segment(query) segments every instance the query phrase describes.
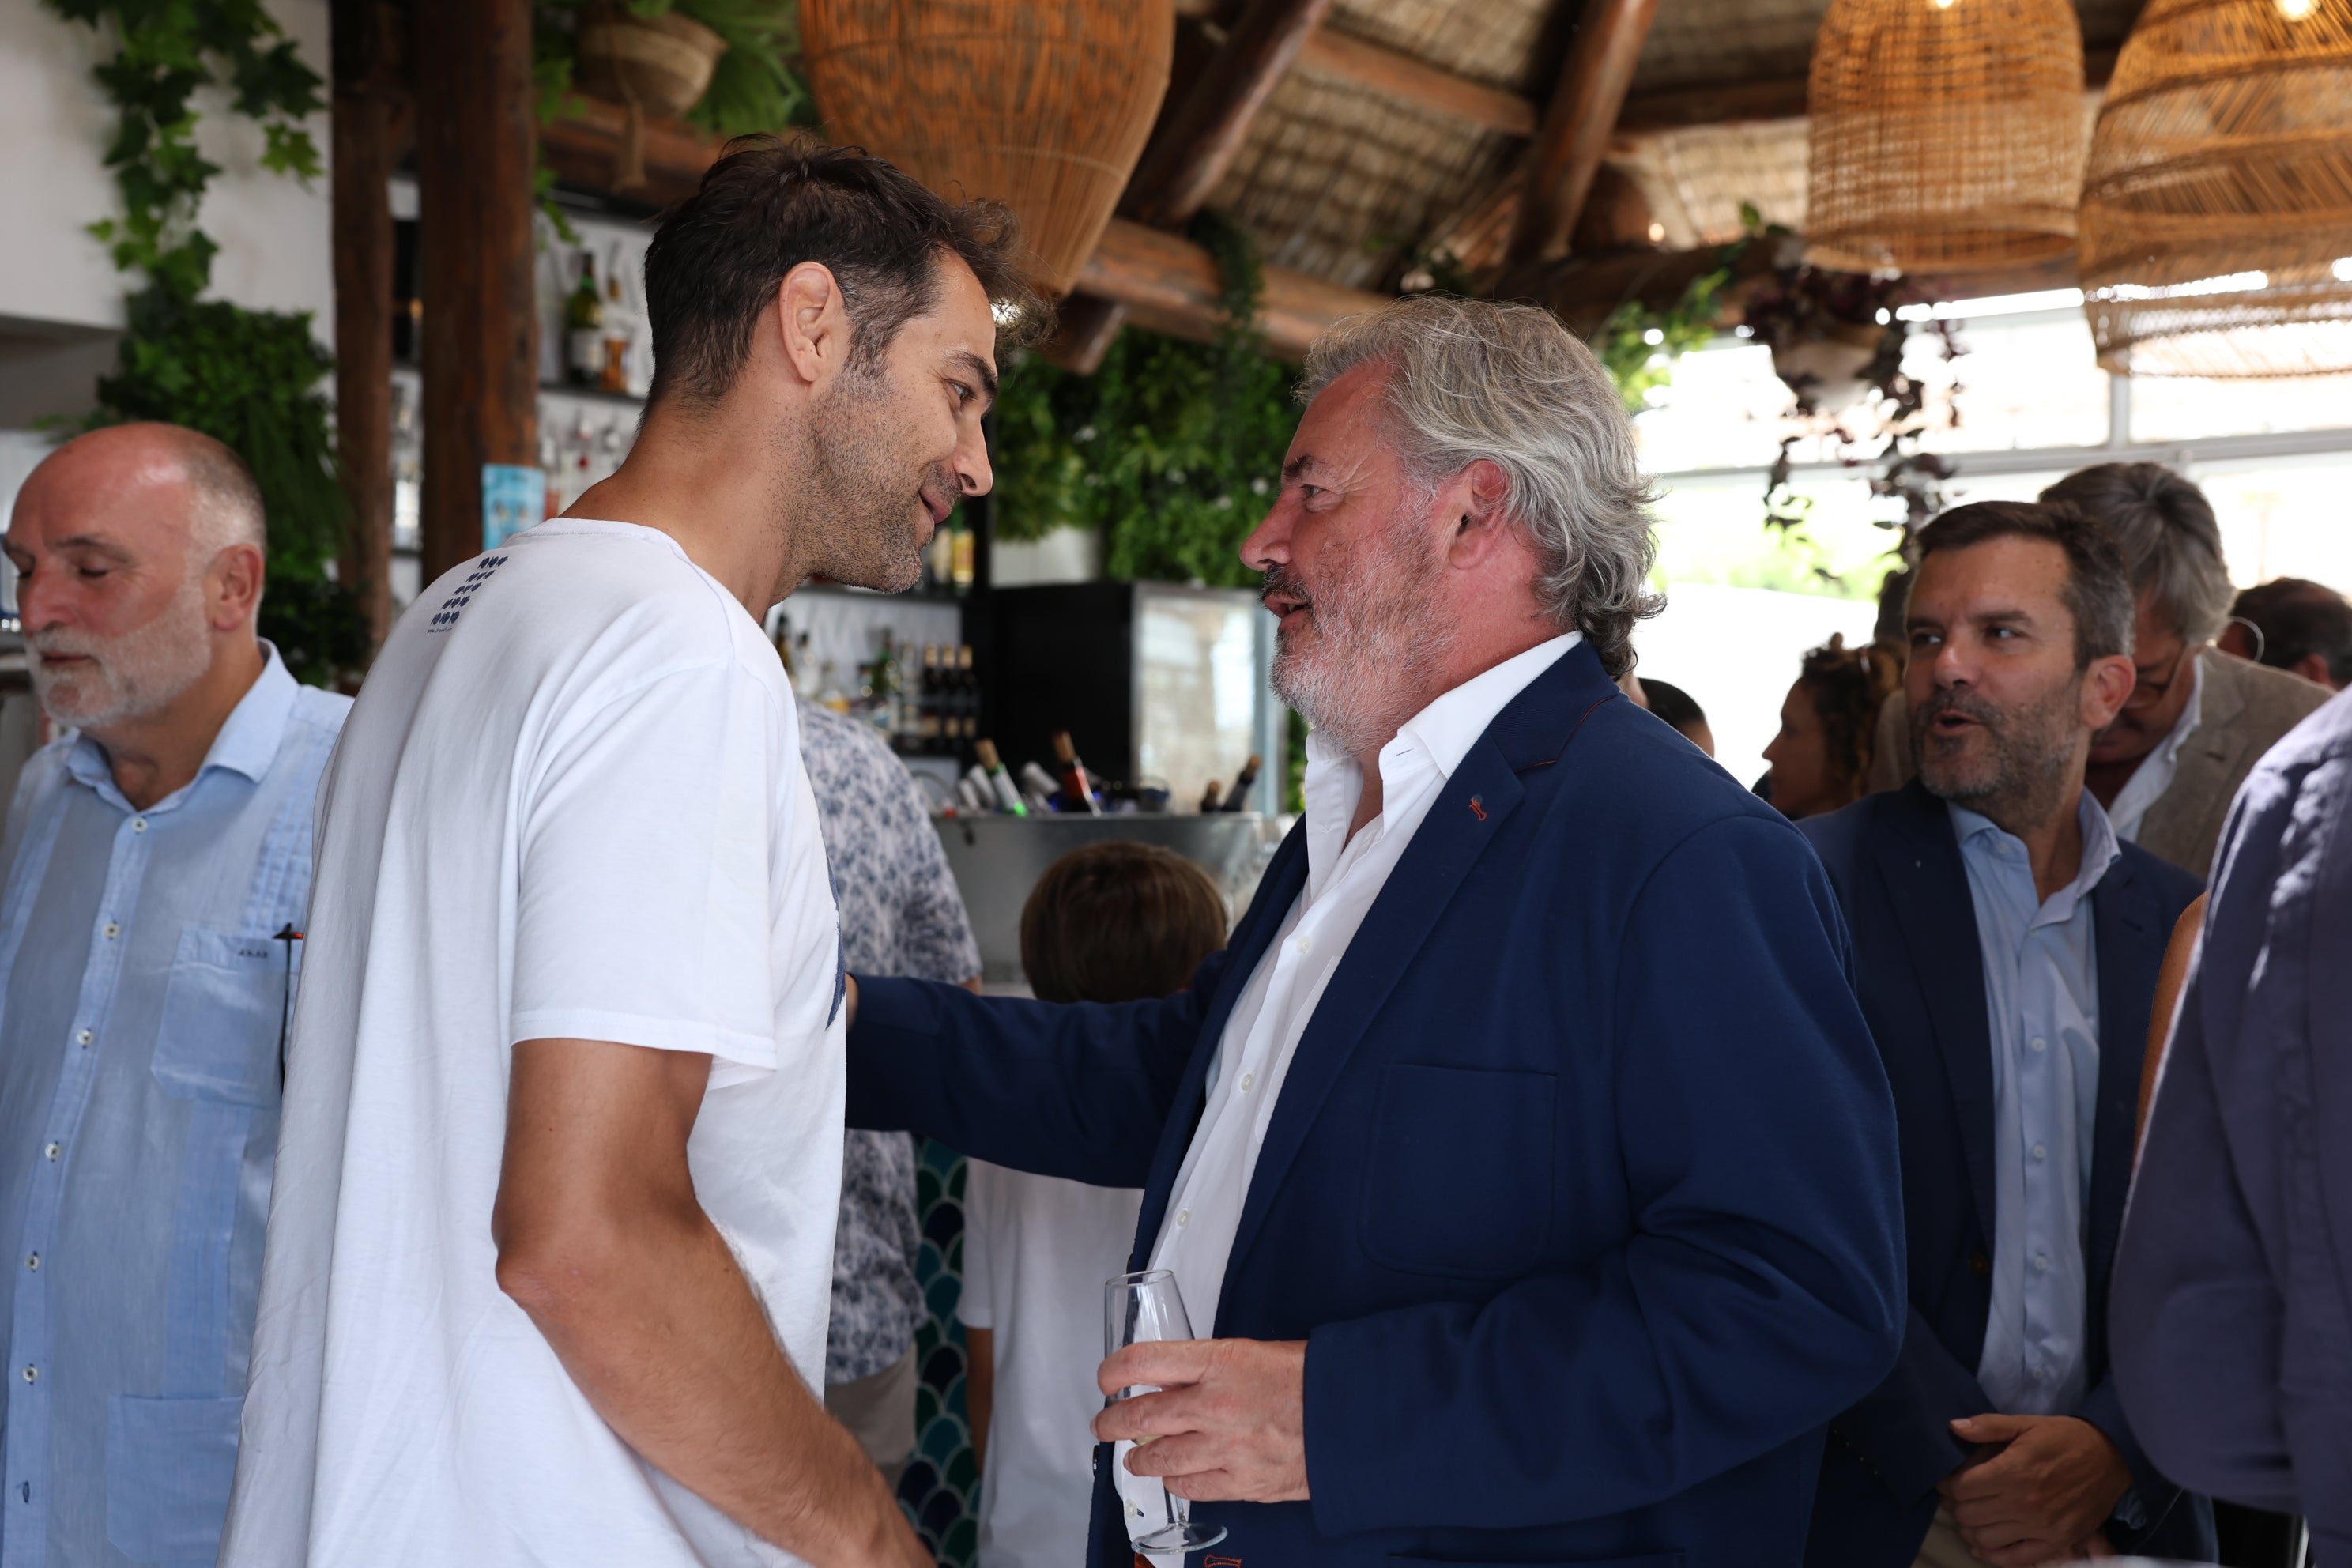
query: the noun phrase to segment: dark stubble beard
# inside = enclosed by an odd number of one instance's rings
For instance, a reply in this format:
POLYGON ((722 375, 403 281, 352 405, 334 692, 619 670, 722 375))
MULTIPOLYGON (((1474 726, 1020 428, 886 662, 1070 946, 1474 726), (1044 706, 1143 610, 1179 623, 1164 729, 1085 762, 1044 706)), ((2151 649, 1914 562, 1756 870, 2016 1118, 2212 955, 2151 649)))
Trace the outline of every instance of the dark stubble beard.
POLYGON ((817 544, 809 569, 844 583, 887 592, 903 592, 919 581, 924 515, 918 490, 955 497, 961 490, 952 470, 944 461, 925 466, 905 455, 906 440, 897 437, 910 422, 898 412, 891 391, 881 374, 857 369, 845 374, 835 395, 815 410, 810 425, 805 460, 789 481, 793 492, 779 499, 783 521, 817 544))
POLYGON ((1439 566, 1438 544, 1418 517, 1406 517, 1370 545, 1326 554, 1313 591, 1288 566, 1276 565, 1265 573, 1265 593, 1280 592, 1309 599, 1309 625, 1299 632, 1279 634, 1271 676, 1275 690, 1333 745, 1354 756, 1381 745, 1428 702, 1455 639, 1455 628, 1441 616, 1433 591, 1439 566))
POLYGON ((1912 752, 1921 780, 1932 795, 1982 815, 2012 834, 2049 822, 2064 808, 2064 788, 2075 750, 2084 739, 2080 731, 2080 678, 2031 704, 2005 710, 1986 702, 1963 688, 1939 690, 1912 718, 1912 752), (1937 716, 1949 710, 1979 721, 1988 742, 1980 759, 1966 759, 1953 748, 1939 748, 1930 724, 1937 716))

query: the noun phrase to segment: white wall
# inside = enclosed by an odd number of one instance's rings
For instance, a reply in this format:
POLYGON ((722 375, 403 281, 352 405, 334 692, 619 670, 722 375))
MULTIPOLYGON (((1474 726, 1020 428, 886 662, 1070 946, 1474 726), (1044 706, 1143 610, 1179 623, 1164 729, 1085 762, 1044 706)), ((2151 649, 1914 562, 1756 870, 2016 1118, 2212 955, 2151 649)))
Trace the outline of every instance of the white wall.
POLYGON ((1667 607, 1660 616, 1641 624, 1633 635, 1638 675, 1657 677, 1682 688, 1702 707, 1716 738, 1718 761, 1744 784, 1752 784, 1767 770, 1761 752, 1778 731, 1780 708, 1807 651, 1842 631, 1850 647, 1869 641, 1876 611, 1871 603, 1697 583, 1676 583, 1664 587, 1667 607))
MULTIPOLYGON (((100 162, 115 120, 90 75, 91 65, 112 48, 87 26, 62 21, 36 0, 0 0, 0 211, 5 212, 5 244, 0 244, 0 315, 112 329, 122 325, 123 279, 87 225, 120 213, 113 181, 100 162)), ((308 185, 258 167, 264 140, 257 127, 229 111, 226 94, 209 89, 197 96, 199 150, 224 170, 212 183, 199 222, 222 247, 212 272, 215 294, 252 308, 311 310, 318 337, 332 345, 332 289, 329 184, 323 174, 308 185)), ((328 68, 328 0, 268 0, 306 62, 324 78, 328 68)), ((330 153, 328 115, 313 116, 310 129, 323 158, 330 153)))

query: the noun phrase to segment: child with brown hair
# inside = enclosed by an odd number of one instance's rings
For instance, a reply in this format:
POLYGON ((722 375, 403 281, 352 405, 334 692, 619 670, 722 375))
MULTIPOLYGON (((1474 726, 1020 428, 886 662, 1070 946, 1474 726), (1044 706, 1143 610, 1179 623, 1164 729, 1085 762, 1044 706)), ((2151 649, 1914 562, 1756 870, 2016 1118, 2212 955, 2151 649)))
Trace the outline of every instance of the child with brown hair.
MULTIPOLYGON (((1095 1379, 1101 1356, 1102 1286, 1128 1267, 1142 1194, 1005 1170, 973 1160, 965 1198, 964 1280, 959 1312, 969 1335, 967 1401, 975 1448, 986 1464, 977 1545, 980 1568, 1060 1568, 1085 1556, 1091 1501, 1093 1443, 1087 1424, 1103 1405, 1095 1379)), ((1057 859, 1034 889, 1024 910, 1021 937, 1023 966, 1034 994, 1046 1001, 1113 1003, 1163 996, 1186 989, 1201 960, 1225 945, 1228 910, 1209 873, 1170 849, 1119 840, 1087 846, 1057 859)))

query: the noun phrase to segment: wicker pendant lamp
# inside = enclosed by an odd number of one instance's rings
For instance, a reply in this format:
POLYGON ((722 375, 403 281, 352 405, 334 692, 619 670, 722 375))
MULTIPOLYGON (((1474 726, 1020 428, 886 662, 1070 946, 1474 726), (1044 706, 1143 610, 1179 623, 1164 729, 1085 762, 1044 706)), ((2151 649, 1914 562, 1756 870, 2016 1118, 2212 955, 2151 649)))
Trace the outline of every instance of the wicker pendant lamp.
POLYGON ((2123 49, 2095 134, 2081 216, 2084 304, 2103 366, 2118 374, 2226 377, 2294 376, 2352 370, 2352 0, 2151 0, 2123 49))
POLYGON ((1143 148, 1168 84, 1174 34, 1172 0, 801 0, 800 24, 810 83, 831 136, 887 158, 950 199, 984 198, 1003 202, 1021 218, 1024 240, 1042 263, 1042 286, 1066 294, 1097 243, 1143 148))
POLYGON ((2070 0, 1832 0, 1817 37, 1810 75, 1809 259, 1821 266, 1857 271, 1951 272, 2028 265, 2062 257, 2073 248, 2084 149, 2084 82, 2080 24, 2070 0))

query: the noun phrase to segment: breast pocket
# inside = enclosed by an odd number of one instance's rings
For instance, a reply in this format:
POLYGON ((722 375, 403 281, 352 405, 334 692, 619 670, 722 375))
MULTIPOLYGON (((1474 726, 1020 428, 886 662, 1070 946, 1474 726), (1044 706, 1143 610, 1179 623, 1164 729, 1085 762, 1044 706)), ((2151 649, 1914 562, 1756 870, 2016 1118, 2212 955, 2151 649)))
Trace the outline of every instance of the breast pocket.
POLYGON ((152 1070, 162 1088, 173 1097, 262 1107, 276 1103, 280 1089, 279 1039, 294 977, 288 973, 289 960, 299 968, 299 955, 287 952, 290 944, 262 937, 191 929, 183 931, 166 988, 152 1070))
POLYGON ((1551 1226, 1557 1079, 1550 1074, 1393 1063, 1384 1072, 1373 1124, 1362 1237, 1368 1256, 1388 1267, 1411 1272, 1475 1279, 1505 1279, 1525 1272, 1539 1259, 1551 1226))

